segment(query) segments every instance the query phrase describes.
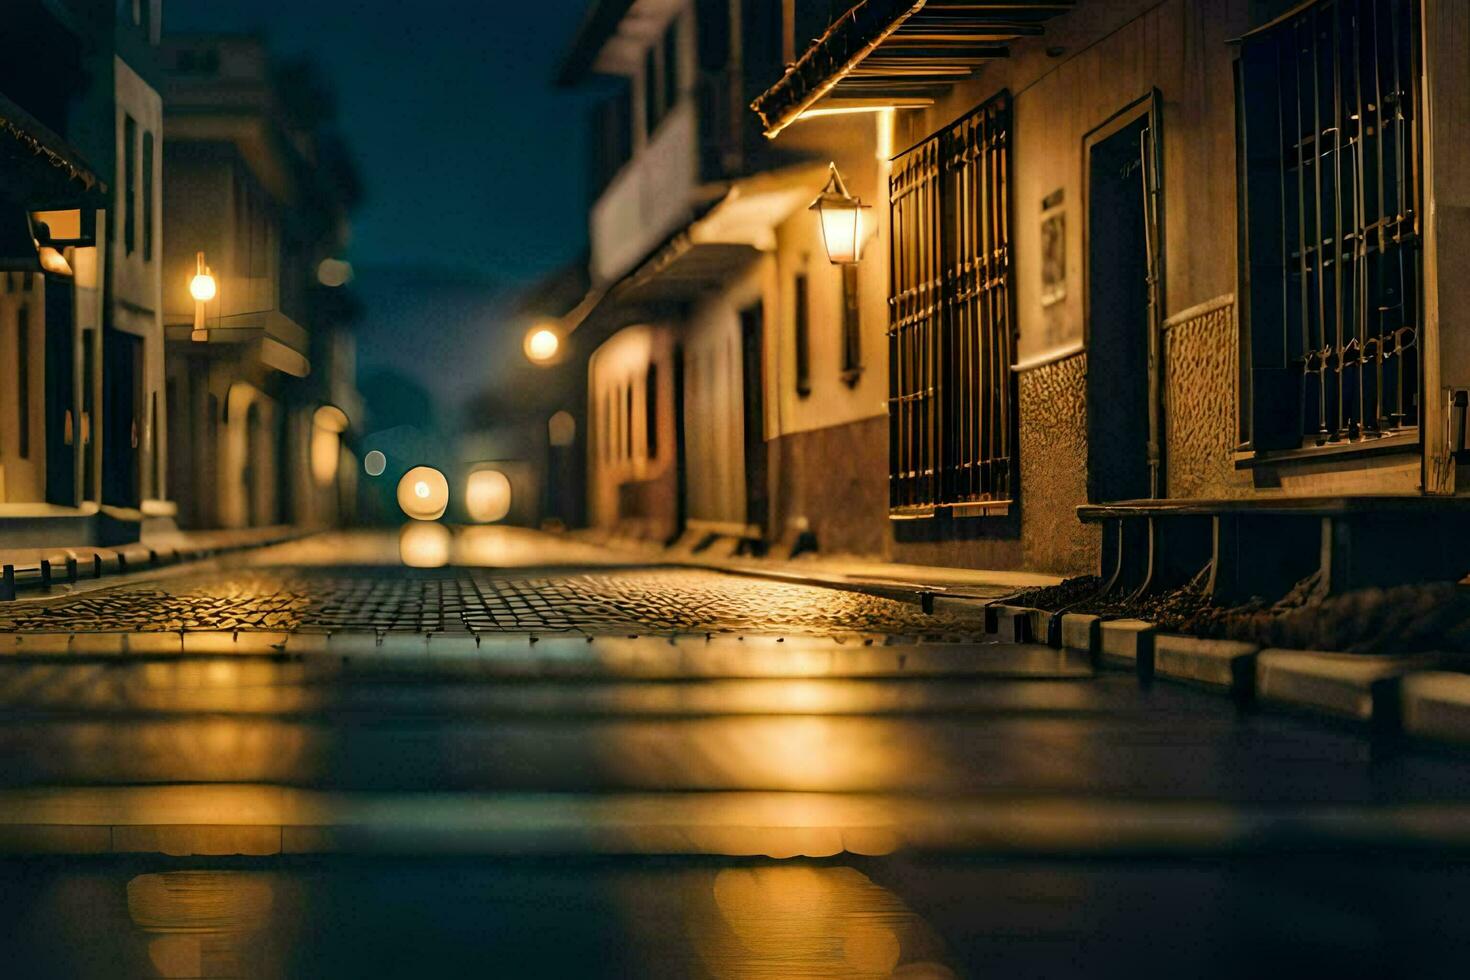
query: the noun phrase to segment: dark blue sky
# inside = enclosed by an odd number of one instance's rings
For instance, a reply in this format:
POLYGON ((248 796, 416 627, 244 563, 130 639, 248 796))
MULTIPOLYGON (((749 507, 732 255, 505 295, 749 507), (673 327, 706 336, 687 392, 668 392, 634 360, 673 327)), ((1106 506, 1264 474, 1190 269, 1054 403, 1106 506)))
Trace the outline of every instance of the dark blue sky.
POLYGON ((441 421, 453 426, 465 401, 528 367, 519 353, 523 325, 509 314, 507 299, 518 289, 580 256, 586 237, 584 144, 587 95, 555 90, 549 80, 591 0, 223 0, 166 0, 164 26, 168 32, 260 32, 281 55, 310 55, 337 91, 341 125, 362 174, 367 199, 355 217, 350 258, 359 271, 354 289, 363 301, 364 315, 357 327, 360 379, 385 370, 405 377, 428 391, 441 421))
POLYGON ((369 198, 357 217, 351 257, 359 266, 402 265, 455 270, 456 276, 512 285, 530 280, 576 256, 585 240, 584 162, 585 98, 552 89, 549 80, 590 0, 431 0, 166 0, 164 25, 167 31, 261 31, 281 53, 313 55, 337 89, 343 126, 360 165, 369 198))

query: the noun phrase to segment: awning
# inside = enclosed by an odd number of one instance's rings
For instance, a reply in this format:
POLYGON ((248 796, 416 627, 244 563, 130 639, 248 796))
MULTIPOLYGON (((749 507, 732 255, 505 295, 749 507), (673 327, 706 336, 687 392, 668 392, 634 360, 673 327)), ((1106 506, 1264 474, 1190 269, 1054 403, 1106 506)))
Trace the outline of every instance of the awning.
POLYGON ((4 185, 8 197, 31 210, 76 207, 86 203, 105 204, 107 188, 91 168, 65 142, 4 96, 0 96, 0 184, 4 185))
POLYGON ((1008 41, 1041 34, 1044 20, 1072 9, 1076 0, 860 0, 829 27, 771 88, 751 103, 768 137, 774 137, 808 110, 924 106, 982 65, 1009 55, 1008 41))
POLYGON ((797 209, 805 208, 819 191, 827 175, 826 165, 802 163, 736 181, 717 202, 654 249, 637 267, 609 287, 592 289, 579 305, 559 320, 561 330, 568 335, 580 329, 600 334, 642 319, 651 319, 724 287, 761 252, 775 249, 775 228, 797 209))

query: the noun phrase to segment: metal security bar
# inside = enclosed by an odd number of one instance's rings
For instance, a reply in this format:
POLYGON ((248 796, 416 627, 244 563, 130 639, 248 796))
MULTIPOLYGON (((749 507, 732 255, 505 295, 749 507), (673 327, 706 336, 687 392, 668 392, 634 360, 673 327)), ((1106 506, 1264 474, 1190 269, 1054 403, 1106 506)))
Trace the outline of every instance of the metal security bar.
POLYGON ((1009 97, 1004 92, 898 158, 890 180, 891 234, 890 291, 890 510, 897 516, 929 514, 941 506, 1008 501, 1012 496, 1014 387, 1010 369, 1013 345, 1009 236, 1009 97))
POLYGON ((1246 63, 1274 68, 1274 79, 1246 77, 1245 98, 1257 98, 1269 82, 1278 100, 1281 201, 1280 219, 1253 215, 1251 236, 1267 231, 1260 221, 1280 222, 1286 355, 1300 378, 1300 428, 1304 441, 1319 444, 1375 438, 1419 425, 1419 340, 1422 296, 1419 0, 1321 0, 1246 41, 1257 49, 1246 63))

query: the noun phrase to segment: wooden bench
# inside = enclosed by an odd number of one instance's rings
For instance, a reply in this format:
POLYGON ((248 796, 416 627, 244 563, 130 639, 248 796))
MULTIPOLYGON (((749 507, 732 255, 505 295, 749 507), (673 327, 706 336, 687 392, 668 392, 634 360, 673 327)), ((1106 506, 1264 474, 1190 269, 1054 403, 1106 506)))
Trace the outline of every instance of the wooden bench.
POLYGON ((1109 594, 1165 591, 1189 582, 1208 568, 1208 594, 1223 602, 1253 597, 1279 598, 1305 577, 1319 574, 1318 587, 1328 593, 1413 582, 1459 580, 1470 572, 1470 498, 1383 494, 1298 497, 1278 496, 1231 499, 1136 500, 1079 506, 1080 520, 1104 525, 1102 571, 1109 594))

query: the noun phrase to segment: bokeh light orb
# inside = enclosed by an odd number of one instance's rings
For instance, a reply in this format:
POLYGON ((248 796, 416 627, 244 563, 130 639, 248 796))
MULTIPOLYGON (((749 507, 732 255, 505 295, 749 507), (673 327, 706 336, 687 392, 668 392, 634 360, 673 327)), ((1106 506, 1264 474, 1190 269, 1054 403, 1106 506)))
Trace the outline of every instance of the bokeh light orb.
POLYGON ((414 521, 407 524, 400 530, 399 541, 400 559, 404 565, 417 568, 430 568, 441 567, 449 563, 452 545, 452 535, 448 528, 434 522, 414 521))
POLYGON ((551 416, 548 422, 548 437, 550 444, 555 447, 565 447, 570 446, 574 443, 576 434, 576 419, 568 412, 562 409, 551 416))
POLYGON ((532 329, 527 335, 524 344, 525 355, 534 363, 545 364, 552 362, 561 350, 562 342, 558 331, 551 326, 541 326, 532 329))
POLYGON ((397 501, 405 515, 415 520, 434 521, 443 516, 449 504, 449 486, 444 474, 430 466, 417 466, 407 471, 399 481, 397 489, 397 501))
POLYGON ((503 472, 493 469, 482 469, 469 474, 466 486, 465 506, 470 518, 479 523, 490 523, 502 520, 509 514, 512 500, 512 487, 509 479, 503 472))
POLYGON ((318 280, 322 285, 332 288, 343 286, 353 279, 353 268, 347 261, 331 257, 323 259, 319 264, 317 272, 318 280))
POLYGON ((215 278, 211 274, 201 272, 191 278, 189 288, 192 298, 198 302, 205 303, 212 301, 218 292, 215 278))
POLYGON ((364 470, 369 476, 376 477, 381 476, 386 468, 387 460, 385 454, 378 450, 371 450, 364 456, 364 470))

